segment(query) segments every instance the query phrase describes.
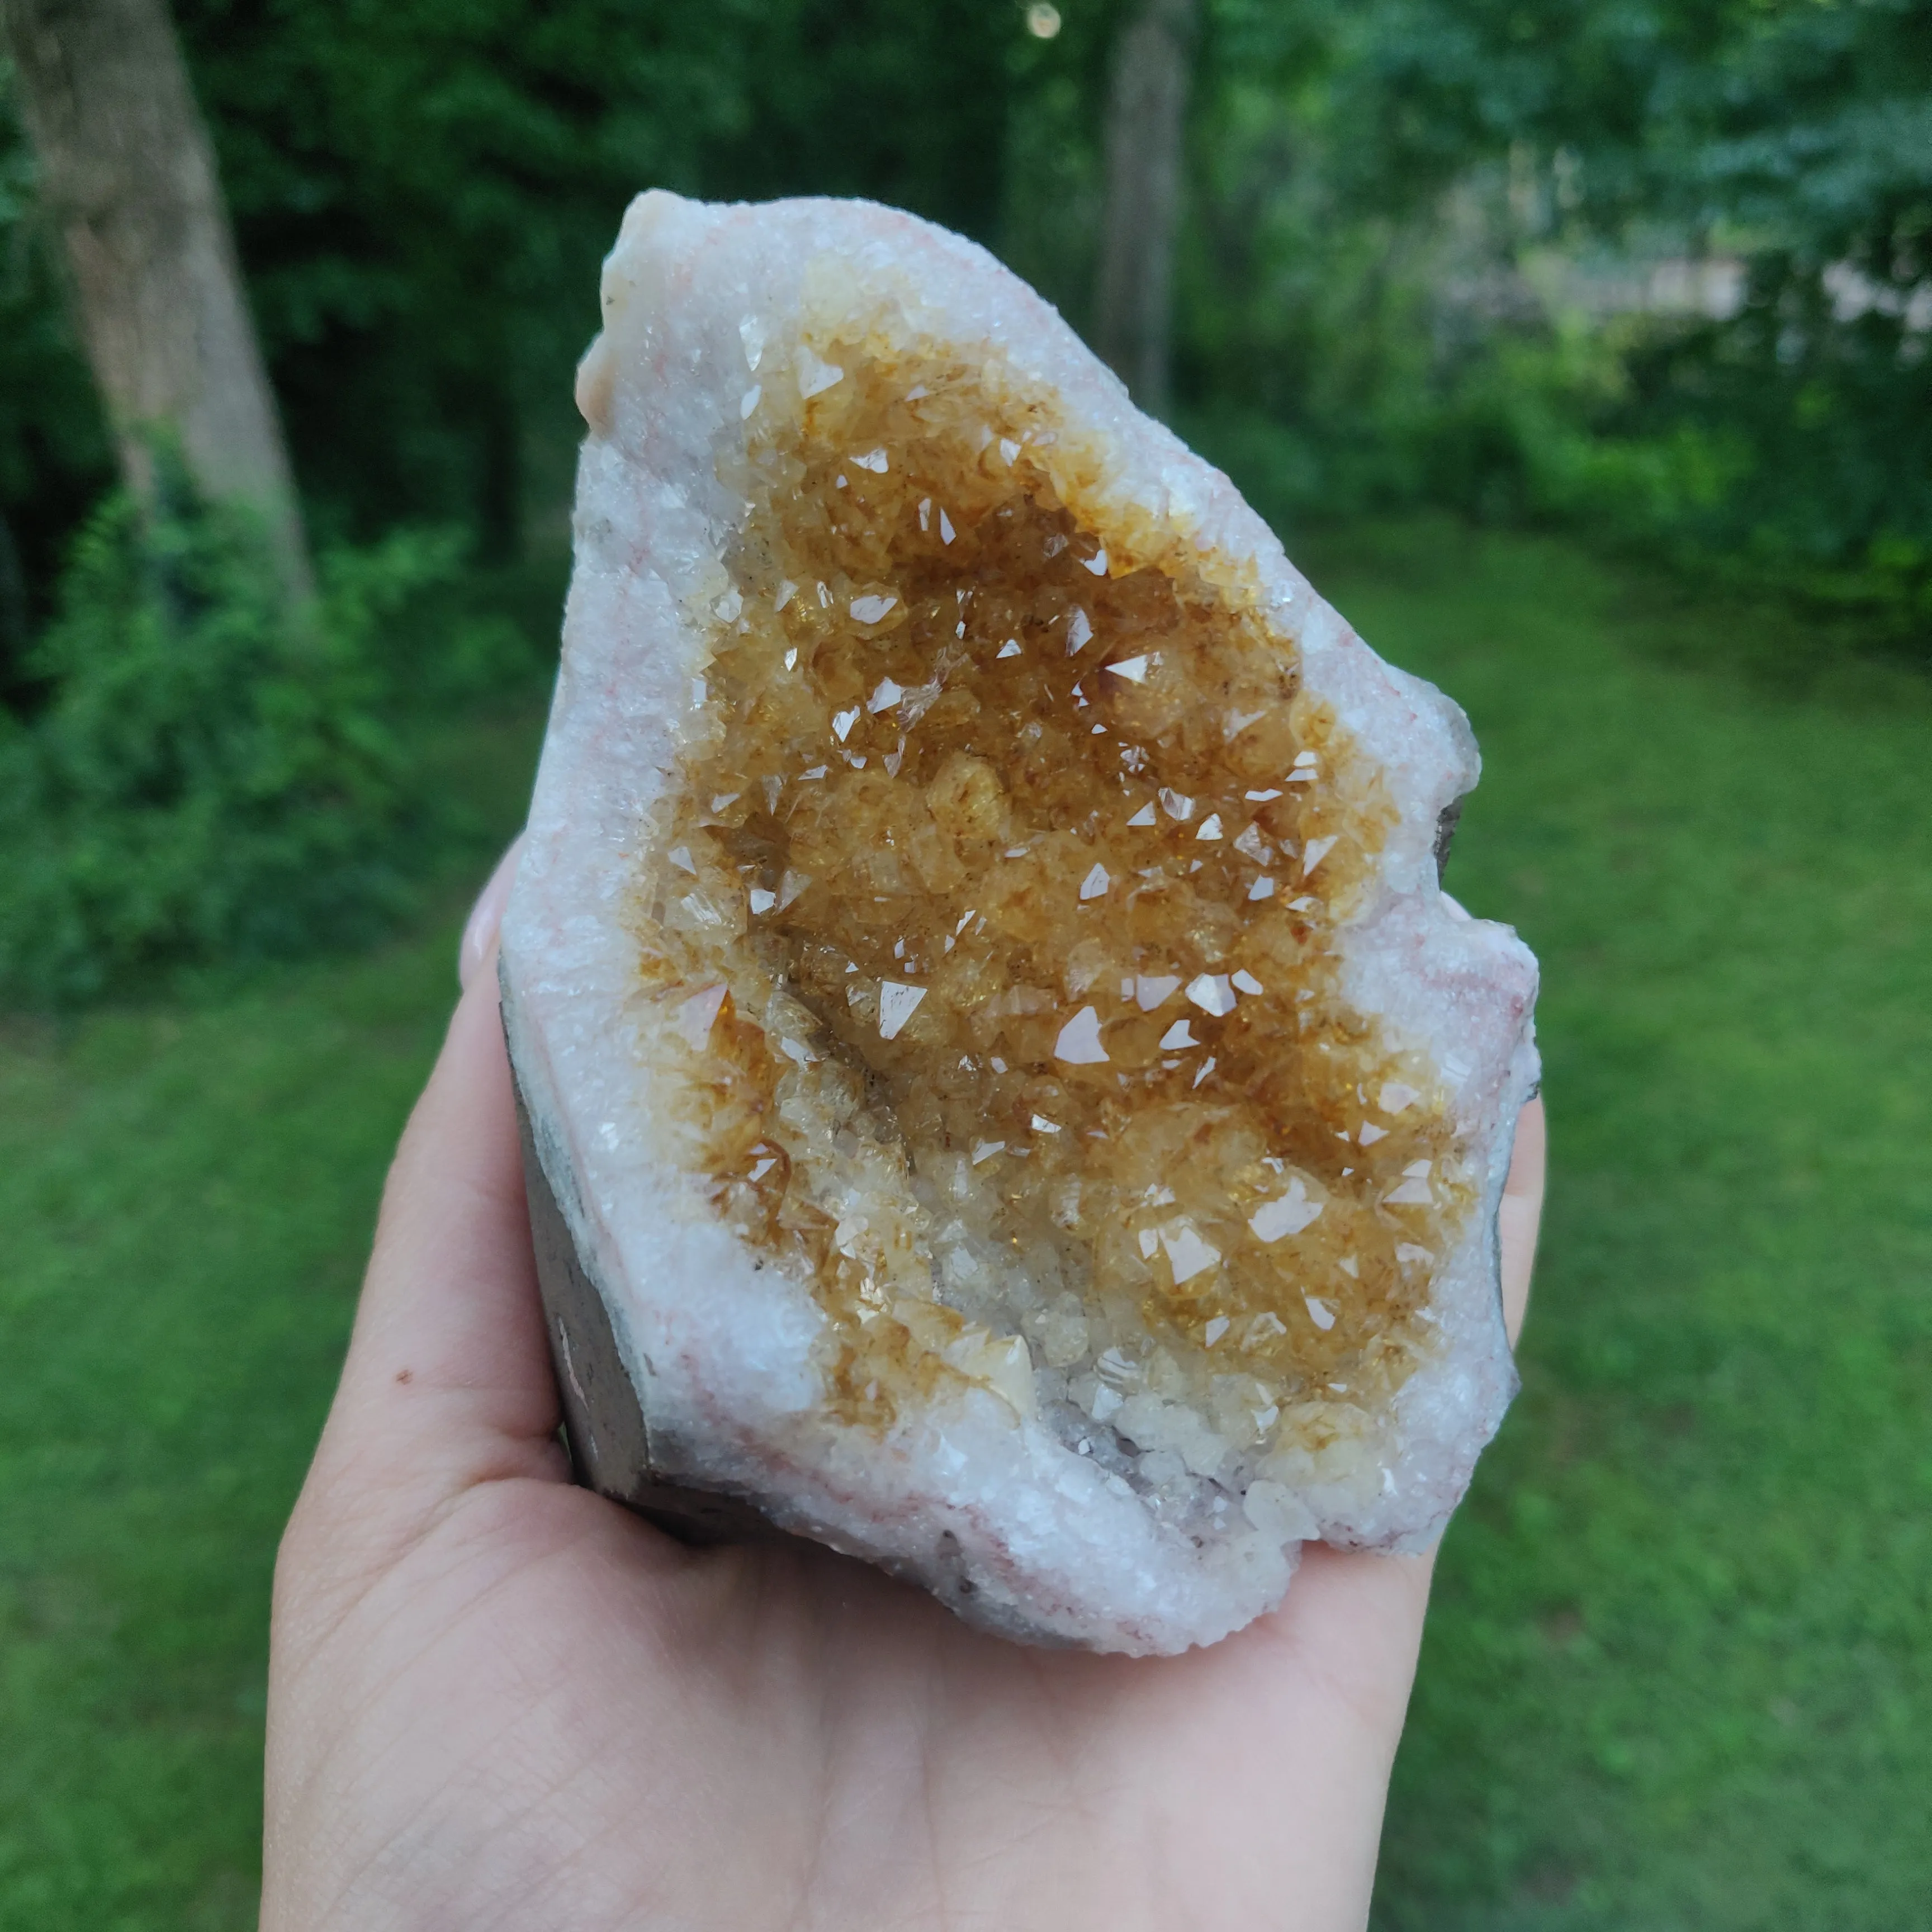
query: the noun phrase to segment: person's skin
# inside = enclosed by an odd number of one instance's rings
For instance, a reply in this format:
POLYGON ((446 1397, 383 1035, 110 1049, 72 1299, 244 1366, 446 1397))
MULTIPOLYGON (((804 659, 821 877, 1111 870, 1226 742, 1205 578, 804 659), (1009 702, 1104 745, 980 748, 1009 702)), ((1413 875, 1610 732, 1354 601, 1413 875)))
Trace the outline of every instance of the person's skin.
MULTIPOLYGON (((493 968, 500 874, 465 936, 466 992, 394 1162, 341 1386, 282 1546, 276 1576, 268 1718, 265 1932, 578 1932, 946 1928, 946 1932, 1171 1932, 1359 1928, 1366 1921, 1384 1798, 1421 1633, 1432 1562, 1309 1550, 1282 1608, 1212 1648, 1152 1660, 1025 1648, 973 1631, 928 1597, 852 1562, 804 1546, 690 1550, 569 1480, 536 1284, 493 968)), ((1544 1118, 1534 1102, 1522 1115, 1502 1219, 1504 1287, 1513 1337, 1525 1306, 1543 1186, 1544 1118)))

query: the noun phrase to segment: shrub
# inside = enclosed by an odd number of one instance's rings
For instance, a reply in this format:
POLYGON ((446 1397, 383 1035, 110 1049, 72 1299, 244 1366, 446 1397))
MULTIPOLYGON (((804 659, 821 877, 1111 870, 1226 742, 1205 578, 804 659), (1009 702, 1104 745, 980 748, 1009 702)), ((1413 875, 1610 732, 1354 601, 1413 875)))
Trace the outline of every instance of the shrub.
POLYGON ((407 903, 407 876, 431 822, 392 725, 397 692, 409 682, 470 676, 496 646, 491 634, 466 637, 428 674, 404 652, 383 652, 429 589, 451 583, 462 559, 460 539, 414 532, 322 558, 317 598, 298 609, 284 597, 261 528, 244 508, 195 501, 176 464, 164 464, 164 502, 146 514, 124 493, 110 496, 82 530, 62 582, 58 610, 29 660, 46 700, 27 721, 0 715, 0 841, 10 856, 0 883, 0 986, 10 998, 44 1004, 88 997, 160 966, 291 952, 366 938, 407 903))

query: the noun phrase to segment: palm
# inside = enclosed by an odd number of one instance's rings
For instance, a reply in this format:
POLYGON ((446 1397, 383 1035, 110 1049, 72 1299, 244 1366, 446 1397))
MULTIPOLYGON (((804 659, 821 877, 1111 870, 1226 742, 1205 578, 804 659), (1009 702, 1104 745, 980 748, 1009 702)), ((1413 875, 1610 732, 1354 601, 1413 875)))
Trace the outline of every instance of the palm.
POLYGON ((1426 1591, 1426 1564, 1312 1552, 1281 1612, 1213 1649, 1154 1661, 1023 1648, 970 1631, 930 1600, 857 1564, 802 1545, 692 1553, 566 1480, 528 1255, 500 1042, 488 1002, 472 994, 399 1157, 349 1366, 278 1572, 264 1925, 282 1932, 326 1926, 494 1928, 980 1927, 1347 1926, 1364 1916, 1388 1766, 1400 1728, 1426 1591))

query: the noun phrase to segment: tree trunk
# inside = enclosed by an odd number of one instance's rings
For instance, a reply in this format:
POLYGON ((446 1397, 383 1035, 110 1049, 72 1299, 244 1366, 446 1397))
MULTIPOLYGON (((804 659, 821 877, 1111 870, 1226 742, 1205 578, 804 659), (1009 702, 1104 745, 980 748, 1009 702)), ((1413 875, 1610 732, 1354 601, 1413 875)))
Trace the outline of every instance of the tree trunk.
POLYGON ((275 405, 256 338, 211 145, 196 108, 166 0, 0 0, 0 31, 16 72, 23 122, 38 164, 40 194, 61 233, 86 351, 116 435, 124 476, 139 498, 152 504, 156 485, 149 436, 158 429, 177 436, 191 476, 209 497, 248 499, 265 515, 291 594, 307 596, 311 584, 298 503, 275 405))
POLYGON ((1113 62, 1106 133, 1106 205, 1095 313, 1096 346, 1143 407, 1158 415, 1168 407, 1174 251, 1182 186, 1184 128, 1195 26, 1196 0, 1147 0, 1120 37, 1113 62))

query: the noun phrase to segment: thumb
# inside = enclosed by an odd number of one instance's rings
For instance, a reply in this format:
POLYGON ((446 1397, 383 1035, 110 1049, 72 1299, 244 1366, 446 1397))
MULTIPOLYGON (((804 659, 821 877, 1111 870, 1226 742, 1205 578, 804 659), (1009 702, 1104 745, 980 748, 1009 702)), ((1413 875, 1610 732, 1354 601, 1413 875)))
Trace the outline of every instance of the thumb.
POLYGON ((290 1535, 312 1526, 338 1553, 352 1547, 375 1566, 387 1563, 468 1488, 508 1477, 565 1480, 566 1462, 555 1439, 560 1416, 532 1258, 510 1079, 497 1002, 494 942, 487 946, 457 1007, 436 1065, 406 1127, 389 1176, 344 1370, 290 1535))

